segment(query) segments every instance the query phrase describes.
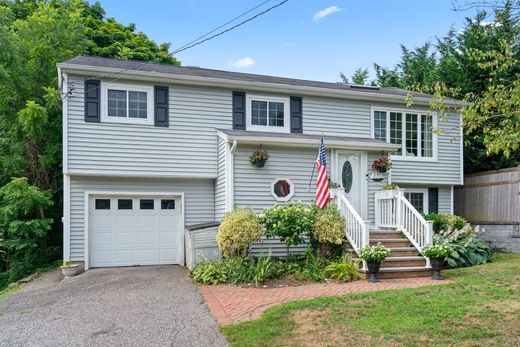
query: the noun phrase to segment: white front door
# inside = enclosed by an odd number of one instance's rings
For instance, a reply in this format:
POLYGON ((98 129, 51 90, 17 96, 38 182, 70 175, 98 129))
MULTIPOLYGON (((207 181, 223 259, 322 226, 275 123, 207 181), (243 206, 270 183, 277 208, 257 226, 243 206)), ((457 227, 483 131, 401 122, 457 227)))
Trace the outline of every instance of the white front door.
POLYGON ((337 182, 345 193, 352 205, 361 216, 361 217, 366 218, 367 211, 366 200, 367 191, 366 180, 366 171, 367 161, 365 152, 345 151, 338 151, 336 174, 337 182))
POLYGON ((139 196, 121 196, 91 196, 89 203, 89 239, 90 267, 99 267, 170 264, 179 264, 181 253, 181 233, 179 229, 179 199, 175 197, 139 196))

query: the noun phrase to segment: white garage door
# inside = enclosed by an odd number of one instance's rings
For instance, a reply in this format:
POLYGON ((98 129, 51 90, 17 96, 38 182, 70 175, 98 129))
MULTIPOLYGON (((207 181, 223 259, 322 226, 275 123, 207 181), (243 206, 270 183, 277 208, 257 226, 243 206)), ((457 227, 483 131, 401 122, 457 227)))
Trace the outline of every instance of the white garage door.
POLYGON ((89 204, 89 249, 90 267, 128 266, 139 265, 180 264, 181 234, 179 230, 180 207, 179 200, 174 197, 141 196, 137 197, 123 196, 91 196, 89 204))

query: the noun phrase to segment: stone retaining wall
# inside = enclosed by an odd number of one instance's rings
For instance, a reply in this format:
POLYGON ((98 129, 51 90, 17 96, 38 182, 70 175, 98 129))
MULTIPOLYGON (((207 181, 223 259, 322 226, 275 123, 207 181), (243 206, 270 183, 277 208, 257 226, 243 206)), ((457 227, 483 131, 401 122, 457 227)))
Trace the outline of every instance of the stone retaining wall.
POLYGON ((475 227, 480 225, 481 231, 479 234, 479 238, 487 243, 490 248, 495 251, 518 253, 520 253, 520 225, 517 223, 504 224, 500 223, 486 223, 480 222, 471 224, 475 227))

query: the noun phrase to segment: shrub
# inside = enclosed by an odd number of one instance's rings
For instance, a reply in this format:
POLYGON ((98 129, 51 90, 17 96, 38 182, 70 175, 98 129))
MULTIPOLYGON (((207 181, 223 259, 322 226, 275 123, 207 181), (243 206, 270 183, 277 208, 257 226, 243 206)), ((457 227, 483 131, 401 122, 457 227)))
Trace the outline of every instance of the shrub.
POLYGON ((424 247, 423 248, 423 252, 424 256, 431 258, 446 258, 452 254, 453 250, 447 243, 437 243, 439 244, 432 245, 428 245, 424 247))
POLYGON ((326 266, 325 260, 316 256, 309 248, 306 254, 306 258, 302 268, 294 275, 297 279, 314 281, 317 282, 321 281, 325 279, 324 267, 326 266))
POLYGON ((368 262, 380 262, 390 255, 391 251, 385 247, 380 243, 379 242, 376 246, 372 246, 368 245, 362 248, 359 255, 361 259, 362 259, 368 262))
POLYGON ((466 267, 486 263, 491 260, 491 251, 487 245, 477 237, 479 229, 473 229, 469 223, 466 223, 461 229, 449 229, 443 230, 434 236, 434 244, 446 244, 450 246, 453 251, 446 259, 449 266, 453 268, 460 267, 466 267))
POLYGON ((261 227, 257 216, 252 209, 242 209, 238 208, 224 215, 217 234, 217 242, 220 250, 225 257, 241 256, 243 257, 248 255, 250 245, 255 241, 259 239, 261 235, 261 227))
POLYGON ((324 273, 327 278, 339 280, 344 281, 353 281, 359 279, 360 275, 358 270, 359 264, 357 261, 353 261, 350 255, 346 253, 346 255, 331 263, 324 268, 324 273))
POLYGON ((323 209, 320 209, 317 213, 315 221, 313 226, 312 233, 313 244, 316 243, 317 252, 319 256, 329 258, 334 256, 338 249, 341 251, 340 245, 344 242, 345 236, 345 220, 338 210, 333 205, 329 205, 323 209))
POLYGON ((455 230, 462 229, 468 222, 462 217, 455 215, 445 214, 431 213, 427 215, 426 214, 425 219, 428 220, 433 221, 433 228, 435 233, 440 233, 441 231, 445 231, 449 229, 455 230))
POLYGON ((303 234, 311 232, 317 211, 317 207, 309 205, 304 206, 301 202, 284 205, 277 205, 273 208, 265 209, 263 214, 260 218, 261 223, 265 229, 265 235, 270 238, 275 237, 279 237, 281 241, 286 244, 287 252, 287 257, 291 246, 302 244, 304 241, 303 234))

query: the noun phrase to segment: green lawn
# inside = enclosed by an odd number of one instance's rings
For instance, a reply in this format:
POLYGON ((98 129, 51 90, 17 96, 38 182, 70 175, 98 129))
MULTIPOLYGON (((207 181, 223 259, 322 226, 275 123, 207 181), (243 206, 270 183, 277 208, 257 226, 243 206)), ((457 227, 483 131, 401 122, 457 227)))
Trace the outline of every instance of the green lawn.
POLYGON ((445 277, 454 278, 455 282, 435 286, 324 298, 289 303, 267 310, 260 319, 220 328, 233 346, 438 346, 453 345, 476 346, 520 346, 520 254, 495 254, 492 263, 471 268, 443 271, 445 277))

